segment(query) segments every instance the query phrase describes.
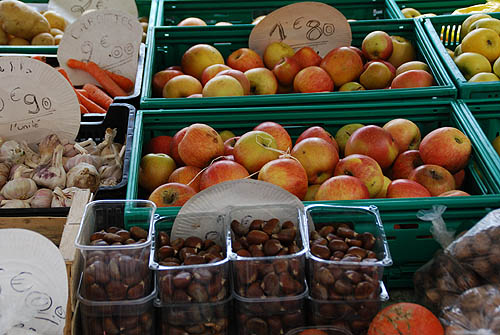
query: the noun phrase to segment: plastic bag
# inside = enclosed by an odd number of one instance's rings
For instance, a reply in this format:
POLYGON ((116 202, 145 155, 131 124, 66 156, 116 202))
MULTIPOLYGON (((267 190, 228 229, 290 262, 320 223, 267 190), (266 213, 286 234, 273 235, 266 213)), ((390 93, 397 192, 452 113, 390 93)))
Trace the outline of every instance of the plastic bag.
POLYGON ((466 291, 459 296, 455 304, 449 306, 444 309, 440 317, 442 323, 445 329, 447 335, 496 335, 500 334, 500 287, 497 285, 485 285, 479 287, 473 288, 466 291))
POLYGON ((500 1, 496 0, 488 0, 487 2, 483 4, 479 4, 463 8, 456 9, 452 14, 457 15, 463 14, 480 13, 496 12, 500 12, 500 1))

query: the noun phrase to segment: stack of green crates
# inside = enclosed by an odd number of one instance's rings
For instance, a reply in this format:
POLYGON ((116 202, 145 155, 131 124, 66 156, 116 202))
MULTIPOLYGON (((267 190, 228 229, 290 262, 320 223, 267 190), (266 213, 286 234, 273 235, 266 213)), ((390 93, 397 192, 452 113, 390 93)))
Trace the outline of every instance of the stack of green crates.
POLYGON ((389 16, 396 18, 405 18, 401 10, 405 8, 413 8, 419 11, 422 15, 427 14, 444 15, 448 15, 453 13, 456 9, 463 8, 475 5, 481 3, 485 3, 485 0, 447 0, 443 1, 427 0, 395 0, 391 3, 395 5, 389 9, 389 16))

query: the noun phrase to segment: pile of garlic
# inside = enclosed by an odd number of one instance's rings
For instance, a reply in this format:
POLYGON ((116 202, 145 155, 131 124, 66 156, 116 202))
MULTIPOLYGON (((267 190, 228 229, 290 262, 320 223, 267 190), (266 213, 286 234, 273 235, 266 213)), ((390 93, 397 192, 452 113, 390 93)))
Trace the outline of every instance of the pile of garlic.
POLYGON ((118 184, 122 177, 123 162, 125 150, 125 146, 119 143, 114 143, 116 129, 106 128, 104 141, 98 144, 91 139, 78 143, 63 143, 56 134, 49 135, 35 148, 30 147, 25 141, 19 143, 13 140, 4 141, 0 136, 0 208, 37 208, 70 207, 73 195, 77 189, 89 189, 95 193, 100 186, 113 186, 118 184))

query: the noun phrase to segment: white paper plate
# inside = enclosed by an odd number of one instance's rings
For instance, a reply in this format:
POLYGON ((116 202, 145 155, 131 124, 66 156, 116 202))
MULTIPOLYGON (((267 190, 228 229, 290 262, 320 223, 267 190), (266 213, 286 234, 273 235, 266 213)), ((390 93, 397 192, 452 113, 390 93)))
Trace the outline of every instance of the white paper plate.
POLYGON ((0 229, 0 334, 7 332, 14 326, 28 330, 33 330, 39 334, 62 334, 65 323, 67 301, 68 297, 68 286, 65 262, 58 248, 48 239, 42 235, 32 231, 21 229, 0 229))

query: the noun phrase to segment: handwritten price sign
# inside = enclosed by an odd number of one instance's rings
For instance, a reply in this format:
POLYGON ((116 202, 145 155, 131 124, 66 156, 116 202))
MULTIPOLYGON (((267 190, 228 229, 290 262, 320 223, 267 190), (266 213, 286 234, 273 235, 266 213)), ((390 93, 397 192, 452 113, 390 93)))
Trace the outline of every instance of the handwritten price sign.
POLYGON ((78 19, 85 11, 95 9, 99 10, 106 9, 117 9, 125 12, 136 18, 138 15, 138 9, 135 0, 49 0, 48 6, 49 10, 53 10, 60 14, 70 23, 71 23, 78 19))
POLYGON ((276 10, 265 17, 260 23, 255 26, 250 35, 249 40, 249 47, 261 55, 263 55, 264 51, 268 44, 278 41, 286 43, 296 50, 304 46, 309 46, 319 53, 323 57, 331 50, 337 47, 350 45, 352 41, 352 36, 350 26, 343 14, 336 9, 326 4, 315 2, 303 2, 286 6, 276 10))
POLYGON ((70 140, 74 140, 79 130, 80 119, 78 99, 71 86, 60 73, 45 63, 25 57, 0 57, 0 64, 0 114, 0 133, 2 137, 18 140, 25 140, 29 143, 37 143, 48 134, 55 133, 61 137, 70 140))

